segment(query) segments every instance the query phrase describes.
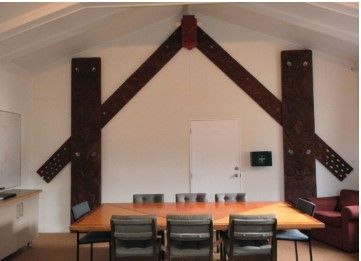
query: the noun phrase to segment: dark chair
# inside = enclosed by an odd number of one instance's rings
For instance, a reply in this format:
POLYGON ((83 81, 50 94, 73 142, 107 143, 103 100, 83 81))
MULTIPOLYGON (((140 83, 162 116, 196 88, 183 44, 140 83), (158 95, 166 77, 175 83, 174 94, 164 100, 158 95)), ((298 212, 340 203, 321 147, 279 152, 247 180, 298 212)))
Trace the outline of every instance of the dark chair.
POLYGON ((160 243, 157 237, 156 224, 156 220, 155 216, 144 215, 136 216, 117 216, 113 215, 111 219, 111 240, 112 244, 111 259, 112 261, 119 260, 150 260, 155 261, 160 259, 160 243))
POLYGON ((207 202, 206 193, 179 193, 175 195, 176 197, 176 203, 185 203, 202 202, 207 202))
POLYGON ((133 197, 133 203, 137 204, 140 203, 163 203, 164 201, 164 194, 134 194, 133 197))
MULTIPOLYGON (((133 197, 133 203, 136 204, 142 204, 159 203, 164 203, 164 194, 134 194, 133 197)), ((162 243, 163 244, 165 244, 165 235, 164 231, 158 231, 158 235, 161 237, 162 243)))
MULTIPOLYGON (((93 244, 96 243, 101 243, 108 242, 109 244, 109 257, 111 253, 111 248, 110 241, 111 239, 110 232, 89 232, 84 235, 85 236, 80 237, 79 232, 77 232, 77 260, 79 260, 79 246, 83 244, 90 244, 90 259, 93 260, 93 244)), ((90 208, 88 202, 86 201, 72 207, 72 214, 74 221, 76 221, 90 212, 90 208)))
POLYGON ((215 194, 215 202, 245 202, 246 194, 244 193, 219 193, 215 194))
MULTIPOLYGON (((220 202, 224 203, 231 202, 245 202, 246 194, 244 193, 216 193, 215 196, 215 202, 220 202)), ((220 249, 222 252, 222 244, 220 240, 220 235, 221 231, 216 231, 216 237, 217 251, 218 253, 220 249)))
MULTIPOLYGON (((308 231, 301 231, 297 229, 287 229, 289 230, 278 231, 277 236, 277 240, 279 240, 294 241, 296 260, 298 260, 298 255, 297 242, 308 242, 309 246, 309 250, 310 258, 311 261, 313 260, 312 252, 311 237, 308 231)), ((315 215, 314 214, 315 205, 311 202, 301 198, 298 198, 296 202, 296 206, 295 207, 300 211, 311 216, 315 215)))
POLYGON ((311 236, 313 238, 334 246, 348 252, 357 252, 359 249, 359 191, 353 190, 343 189, 338 196, 311 198, 308 199, 316 205, 315 210, 314 217, 319 220, 325 223, 325 228, 311 230, 311 236))
POLYGON ((212 217, 209 215, 167 215, 167 260, 213 260, 213 226, 212 217))
POLYGON ((228 232, 223 234, 223 255, 220 257, 225 261, 227 256, 230 260, 270 260, 274 261, 277 260, 277 245, 276 234, 277 220, 274 215, 230 215, 229 222, 229 228, 228 232))

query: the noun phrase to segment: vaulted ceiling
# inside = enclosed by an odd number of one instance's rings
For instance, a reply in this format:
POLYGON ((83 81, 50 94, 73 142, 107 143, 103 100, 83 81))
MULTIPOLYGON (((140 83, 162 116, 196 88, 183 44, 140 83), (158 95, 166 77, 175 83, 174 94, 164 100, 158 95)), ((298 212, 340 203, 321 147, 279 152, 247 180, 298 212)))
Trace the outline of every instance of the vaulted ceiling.
MULTIPOLYGON (((185 9, 185 3, 59 3, 0 3, 0 63, 13 63, 29 71, 40 69, 47 64, 52 63, 62 58, 74 56, 78 53, 123 37, 134 31, 168 18, 180 19, 185 9)), ((358 3, 220 3, 214 4, 205 3, 201 4, 189 4, 187 13, 196 14, 201 14, 298 44, 301 48, 308 48, 330 54, 354 65, 358 63, 358 3)))

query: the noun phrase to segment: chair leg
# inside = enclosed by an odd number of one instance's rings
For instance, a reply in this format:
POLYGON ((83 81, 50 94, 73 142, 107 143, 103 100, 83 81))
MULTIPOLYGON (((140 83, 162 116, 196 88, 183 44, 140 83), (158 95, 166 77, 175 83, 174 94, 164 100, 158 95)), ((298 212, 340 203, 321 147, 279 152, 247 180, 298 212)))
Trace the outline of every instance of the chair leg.
POLYGON ((93 259, 93 243, 91 243, 90 250, 90 260, 92 261, 93 259))
POLYGON ((219 247, 220 259, 221 260, 223 260, 223 255, 224 255, 223 251, 223 247, 222 242, 219 247))
POLYGON ((311 237, 309 240, 309 246, 310 260, 313 261, 312 248, 311 237))
MULTIPOLYGON (((216 239, 217 243, 220 238, 220 232, 218 231, 216 231, 216 239)), ((220 247, 221 246, 217 245, 216 252, 219 253, 220 251, 220 247)))
POLYGON ((297 261, 298 261, 298 252, 297 245, 297 241, 294 241, 295 248, 296 260, 297 261))
POLYGON ((77 232, 77 261, 79 261, 79 232, 77 232))
POLYGON ((225 246, 223 243, 221 246, 220 256, 220 260, 222 261, 226 261, 227 259, 227 255, 225 250, 225 246))
POLYGON ((111 261, 111 240, 109 243, 109 261, 111 261))

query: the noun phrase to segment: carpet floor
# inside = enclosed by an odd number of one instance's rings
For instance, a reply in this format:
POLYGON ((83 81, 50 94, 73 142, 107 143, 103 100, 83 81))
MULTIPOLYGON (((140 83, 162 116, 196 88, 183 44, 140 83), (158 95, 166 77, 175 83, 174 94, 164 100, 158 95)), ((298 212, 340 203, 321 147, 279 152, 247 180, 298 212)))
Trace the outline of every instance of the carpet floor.
MULTIPOLYGON (((76 260, 76 234, 65 233, 53 234, 40 234, 38 238, 34 240, 31 248, 25 247, 21 249, 17 252, 5 259, 7 261, 66 261, 76 260)), ((360 254, 356 253, 347 253, 317 241, 313 241, 312 249, 313 251, 313 259, 316 261, 351 261, 358 260, 360 254)), ((278 261, 291 261, 295 260, 294 246, 293 242, 278 241, 278 261)), ((107 244, 94 244, 94 261, 108 260, 108 248, 107 244)), ((309 258, 308 243, 298 243, 299 261, 310 260, 309 258)), ((84 245, 80 247, 80 260, 90 260, 90 248, 84 245)), ((219 255, 215 255, 215 260, 219 260, 219 255)))

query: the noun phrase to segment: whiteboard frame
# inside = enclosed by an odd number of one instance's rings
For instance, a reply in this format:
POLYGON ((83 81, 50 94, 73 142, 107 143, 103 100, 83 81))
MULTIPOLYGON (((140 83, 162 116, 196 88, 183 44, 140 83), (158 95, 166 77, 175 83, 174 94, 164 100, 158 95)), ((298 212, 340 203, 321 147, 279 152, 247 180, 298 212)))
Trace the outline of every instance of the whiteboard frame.
MULTIPOLYGON (((13 188, 20 187, 22 184, 22 116, 20 113, 4 110, 0 109, 0 113, 7 113, 17 115, 19 116, 20 134, 19 132, 20 136, 19 139, 20 143, 19 150, 19 159, 20 157, 19 164, 19 169, 20 175, 19 184, 12 186, 8 187, 4 187, 4 191, 5 190, 13 188)), ((1 183, 0 186, 2 186, 1 183)))

